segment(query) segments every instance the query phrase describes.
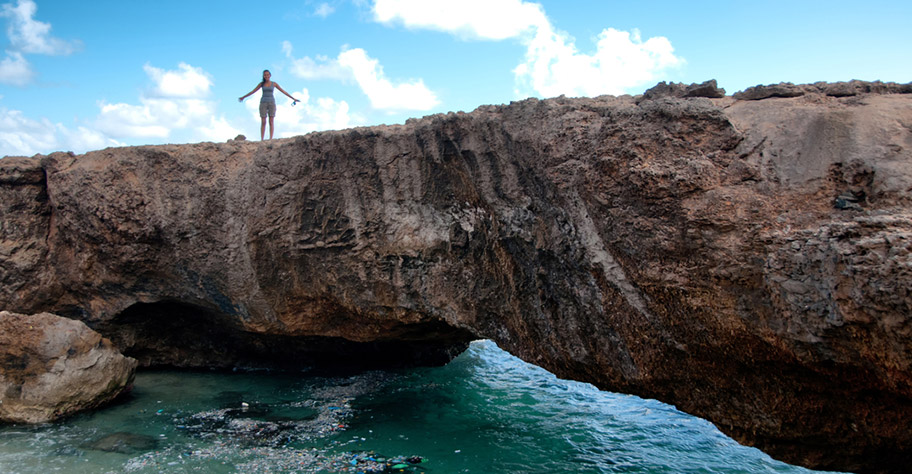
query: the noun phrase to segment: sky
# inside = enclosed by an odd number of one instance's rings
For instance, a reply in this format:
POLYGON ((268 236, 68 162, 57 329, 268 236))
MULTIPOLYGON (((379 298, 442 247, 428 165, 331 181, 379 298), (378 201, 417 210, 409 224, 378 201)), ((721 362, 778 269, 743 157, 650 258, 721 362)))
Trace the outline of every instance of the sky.
POLYGON ((768 1, 455 0, 274 0, 269 2, 178 0, 0 0, 0 156, 46 154, 56 151, 84 152, 114 146, 225 141, 241 134, 252 140, 260 139, 259 91, 241 103, 237 99, 255 89, 267 68, 275 82, 300 101, 296 105, 277 91, 276 139, 318 131, 404 122, 407 118, 462 111, 529 98, 640 94, 659 82, 700 83, 713 78, 730 94, 760 84, 861 80, 906 83, 912 81, 912 1, 768 1))

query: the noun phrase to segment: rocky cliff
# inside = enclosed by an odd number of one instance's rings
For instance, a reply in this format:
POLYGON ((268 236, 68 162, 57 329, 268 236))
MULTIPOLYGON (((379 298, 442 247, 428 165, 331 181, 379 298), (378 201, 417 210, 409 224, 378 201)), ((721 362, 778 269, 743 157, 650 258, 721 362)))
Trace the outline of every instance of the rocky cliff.
POLYGON ((0 160, 0 308, 23 313, 50 311, 84 321, 142 363, 188 366, 353 364, 378 365, 445 362, 474 338, 490 338, 507 351, 564 377, 590 382, 604 389, 656 398, 710 420, 731 436, 784 460, 813 467, 872 472, 903 470, 912 460, 912 93, 910 85, 854 83, 755 88, 735 97, 665 84, 637 97, 531 100, 383 126, 320 133, 284 140, 138 147, 0 160))

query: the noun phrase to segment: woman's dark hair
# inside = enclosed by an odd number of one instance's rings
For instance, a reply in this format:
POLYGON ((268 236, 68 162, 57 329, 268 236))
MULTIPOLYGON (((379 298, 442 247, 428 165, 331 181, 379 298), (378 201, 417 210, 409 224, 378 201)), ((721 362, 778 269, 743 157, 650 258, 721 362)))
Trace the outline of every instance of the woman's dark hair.
MULTIPOLYGON (((263 77, 260 84, 261 84, 261 86, 265 84, 266 80, 265 77, 263 77)), ((263 76, 265 76, 265 73, 270 72, 268 69, 265 69, 263 72, 263 76)))

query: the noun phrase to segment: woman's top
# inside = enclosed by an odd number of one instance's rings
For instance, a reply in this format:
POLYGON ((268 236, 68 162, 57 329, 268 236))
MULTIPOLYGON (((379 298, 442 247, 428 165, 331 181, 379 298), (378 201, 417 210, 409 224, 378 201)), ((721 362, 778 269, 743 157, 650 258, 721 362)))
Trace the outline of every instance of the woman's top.
POLYGON ((261 102, 275 103, 274 93, 275 85, 267 86, 264 85, 262 88, 263 94, 262 92, 261 102))

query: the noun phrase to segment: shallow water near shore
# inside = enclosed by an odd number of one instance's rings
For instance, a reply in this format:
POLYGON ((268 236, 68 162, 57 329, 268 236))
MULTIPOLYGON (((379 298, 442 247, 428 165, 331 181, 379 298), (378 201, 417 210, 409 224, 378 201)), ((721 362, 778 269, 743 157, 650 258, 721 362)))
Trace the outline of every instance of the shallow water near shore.
POLYGON ((445 367, 391 371, 376 371, 350 376, 320 376, 262 371, 233 373, 161 371, 139 372, 133 393, 114 406, 51 425, 0 427, 0 472, 7 473, 279 473, 391 472, 418 473, 800 473, 814 472, 778 462, 758 450, 742 446, 720 433, 712 424, 655 401, 600 391, 591 385, 558 379, 548 372, 514 358, 489 341, 479 341, 445 367))

